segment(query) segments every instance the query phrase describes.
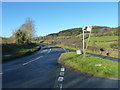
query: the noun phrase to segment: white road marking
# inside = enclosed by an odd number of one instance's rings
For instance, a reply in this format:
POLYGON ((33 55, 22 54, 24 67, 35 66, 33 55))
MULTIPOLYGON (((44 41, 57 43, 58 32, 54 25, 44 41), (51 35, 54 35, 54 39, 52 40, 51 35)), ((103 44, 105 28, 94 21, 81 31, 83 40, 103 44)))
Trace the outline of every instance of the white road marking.
POLYGON ((61 71, 65 71, 65 68, 63 67, 62 66, 61 71))
POLYGON ((63 77, 58 77, 58 81, 62 82, 63 81, 63 77))
POLYGON ((60 90, 62 89, 62 84, 60 84, 60 90))
POLYGON ((63 76, 64 76, 64 72, 60 72, 60 75, 63 76))
POLYGON ((26 65, 32 62, 37 60, 42 57, 44 56, 39 56, 41 57, 38 57, 32 60, 22 64, 22 65, 26 65))
MULTIPOLYGON (((32 60, 22 64, 23 66, 28 64, 41 58, 42 57, 44 56, 39 56, 41 57, 38 57, 32 60)), ((47 54, 51 52, 51 49, 49 49, 49 52, 48 50, 47 54)))
POLYGON ((49 52, 48 50, 47 54, 51 52, 51 49, 49 49, 49 52))
POLYGON ((68 51, 64 48, 62 49, 66 52, 68 51))

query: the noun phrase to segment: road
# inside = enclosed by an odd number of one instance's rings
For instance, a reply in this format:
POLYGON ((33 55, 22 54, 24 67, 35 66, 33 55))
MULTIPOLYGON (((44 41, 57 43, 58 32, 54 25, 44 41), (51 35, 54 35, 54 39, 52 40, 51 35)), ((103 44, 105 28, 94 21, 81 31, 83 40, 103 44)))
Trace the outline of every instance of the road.
POLYGON ((75 71, 65 67, 57 63, 57 61, 59 57, 61 54, 62 53, 72 51, 70 50, 61 48, 49 45, 43 44, 38 44, 42 46, 42 48, 40 51, 36 52, 29 56, 24 57, 14 60, 4 63, 3 62, 2 69, 3 70, 2 77, 2 87, 5 88, 118 88, 118 80, 114 80, 105 78, 97 77, 80 73, 80 72, 75 71))

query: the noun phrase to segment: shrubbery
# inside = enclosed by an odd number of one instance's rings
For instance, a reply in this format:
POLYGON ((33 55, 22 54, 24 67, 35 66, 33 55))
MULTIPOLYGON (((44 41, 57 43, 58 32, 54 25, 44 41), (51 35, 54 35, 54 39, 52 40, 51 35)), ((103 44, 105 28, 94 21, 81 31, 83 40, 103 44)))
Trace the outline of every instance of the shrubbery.
POLYGON ((25 24, 22 25, 19 30, 18 30, 13 33, 13 37, 14 37, 16 43, 19 44, 26 44, 31 43, 31 40, 34 35, 35 29, 34 31, 34 26, 33 21, 29 18, 28 18, 25 23, 25 24))

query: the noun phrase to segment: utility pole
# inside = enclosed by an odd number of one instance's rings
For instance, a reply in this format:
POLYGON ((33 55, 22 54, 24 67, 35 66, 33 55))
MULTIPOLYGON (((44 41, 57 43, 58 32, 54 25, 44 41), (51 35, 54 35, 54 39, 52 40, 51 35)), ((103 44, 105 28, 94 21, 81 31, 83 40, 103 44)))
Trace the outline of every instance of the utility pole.
POLYGON ((87 28, 88 27, 84 27, 82 28, 83 32, 83 54, 84 52, 84 32, 87 28))
POLYGON ((83 54, 84 52, 84 28, 86 27, 83 27, 83 54))

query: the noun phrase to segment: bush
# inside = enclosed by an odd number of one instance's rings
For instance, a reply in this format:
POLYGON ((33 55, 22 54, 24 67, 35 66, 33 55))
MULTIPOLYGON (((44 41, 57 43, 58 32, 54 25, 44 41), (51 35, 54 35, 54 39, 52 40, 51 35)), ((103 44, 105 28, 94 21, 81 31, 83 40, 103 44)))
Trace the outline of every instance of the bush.
POLYGON ((16 31, 14 34, 16 43, 19 44, 24 44, 26 40, 25 36, 27 35, 22 31, 20 30, 16 31))
POLYGON ((56 45, 58 43, 56 42, 51 42, 52 45, 56 45))

